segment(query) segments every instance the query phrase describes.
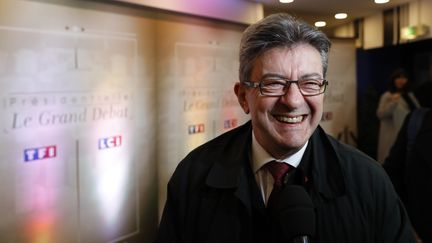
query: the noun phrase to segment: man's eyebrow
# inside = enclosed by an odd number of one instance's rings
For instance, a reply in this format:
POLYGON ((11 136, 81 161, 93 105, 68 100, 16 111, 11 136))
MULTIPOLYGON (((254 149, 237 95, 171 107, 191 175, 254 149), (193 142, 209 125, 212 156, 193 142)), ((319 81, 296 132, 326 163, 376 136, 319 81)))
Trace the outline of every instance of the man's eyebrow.
POLYGON ((265 74, 261 77, 261 79, 272 78, 279 78, 286 79, 288 78, 280 74, 274 73, 267 73, 265 74))
POLYGON ((312 78, 323 78, 321 74, 319 73, 308 73, 310 74, 305 74, 299 77, 299 79, 312 78))
MULTIPOLYGON (((279 78, 287 80, 290 80, 285 76, 280 74, 274 73, 266 73, 268 74, 264 74, 261 78, 262 81, 262 79, 273 78, 279 78)), ((321 74, 319 73, 310 73, 299 76, 299 79, 312 78, 323 78, 321 74)))

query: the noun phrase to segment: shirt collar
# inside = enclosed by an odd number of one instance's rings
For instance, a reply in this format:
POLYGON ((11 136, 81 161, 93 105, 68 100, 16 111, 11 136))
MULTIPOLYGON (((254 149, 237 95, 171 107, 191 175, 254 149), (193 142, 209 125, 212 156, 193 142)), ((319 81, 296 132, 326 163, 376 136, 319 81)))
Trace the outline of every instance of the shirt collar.
POLYGON ((296 168, 299 164, 300 163, 306 149, 308 142, 309 141, 306 142, 300 150, 284 159, 280 160, 278 160, 273 157, 259 144, 254 135, 252 131, 252 165, 254 173, 256 173, 262 166, 271 161, 276 160, 278 161, 287 163, 292 166, 296 168))

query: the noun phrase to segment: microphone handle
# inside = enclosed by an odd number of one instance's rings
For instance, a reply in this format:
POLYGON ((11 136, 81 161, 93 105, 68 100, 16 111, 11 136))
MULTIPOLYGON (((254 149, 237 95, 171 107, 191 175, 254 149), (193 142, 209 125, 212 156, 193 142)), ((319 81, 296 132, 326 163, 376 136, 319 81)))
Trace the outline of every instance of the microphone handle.
POLYGON ((295 237, 292 242, 295 243, 311 243, 311 241, 309 237, 307 236, 297 236, 299 237, 295 237))

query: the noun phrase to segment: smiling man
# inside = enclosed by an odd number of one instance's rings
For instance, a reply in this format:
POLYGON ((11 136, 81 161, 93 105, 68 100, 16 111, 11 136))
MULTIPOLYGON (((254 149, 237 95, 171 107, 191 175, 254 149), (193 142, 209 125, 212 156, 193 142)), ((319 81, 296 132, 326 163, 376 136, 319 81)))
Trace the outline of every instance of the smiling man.
POLYGON ((323 78, 323 67, 319 52, 311 45, 304 43, 298 43, 291 46, 276 47, 267 51, 254 61, 250 79, 256 81, 244 81, 235 85, 235 92, 245 112, 250 112, 252 120, 253 132, 258 142, 266 151, 277 159, 283 159, 296 152, 305 145, 309 138, 315 130, 322 116, 324 91, 327 83, 323 78), (258 85, 256 89, 249 89, 254 87, 258 85))
POLYGON ((163 243, 203 243, 207 242, 222 243, 285 243, 290 242, 355 243, 416 242, 405 210, 384 171, 377 162, 351 147, 342 144, 325 133, 319 125, 323 111, 324 94, 329 83, 325 78, 330 41, 323 33, 305 23, 286 14, 274 14, 246 28, 240 46, 240 82, 235 84, 234 91, 244 112, 250 115, 251 121, 208 142, 193 151, 181 161, 169 182, 167 199, 156 242, 163 243), (300 188, 308 199, 295 199, 304 195, 291 188, 300 188), (304 207, 310 205, 311 211, 303 215, 304 207), (288 204, 299 201, 300 207, 292 207, 288 204), (275 211, 273 205, 278 205, 280 211, 275 211))

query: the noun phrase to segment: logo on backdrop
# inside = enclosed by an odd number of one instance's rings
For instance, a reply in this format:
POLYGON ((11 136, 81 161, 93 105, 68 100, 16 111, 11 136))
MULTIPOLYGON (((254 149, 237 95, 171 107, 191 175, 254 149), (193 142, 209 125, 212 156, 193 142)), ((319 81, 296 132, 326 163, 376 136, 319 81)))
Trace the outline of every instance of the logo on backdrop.
POLYGON ((235 119, 230 119, 224 120, 224 129, 230 129, 236 127, 238 123, 237 119, 233 118, 235 119))
POLYGON ((35 161, 37 160, 48 159, 56 157, 57 153, 57 150, 55 145, 52 145, 43 147, 35 148, 29 148, 24 150, 24 161, 27 162, 35 161))
POLYGON ((205 132, 205 126, 202 122, 201 124, 197 124, 191 125, 188 126, 188 133, 191 134, 201 133, 205 132))
POLYGON ((322 119, 320 120, 324 121, 328 121, 333 120, 333 112, 329 111, 327 112, 323 112, 322 119))
POLYGON ((100 138, 98 141, 98 146, 99 150, 111 148, 117 147, 121 146, 122 142, 122 138, 121 135, 116 135, 118 136, 114 136, 105 138, 100 138))

